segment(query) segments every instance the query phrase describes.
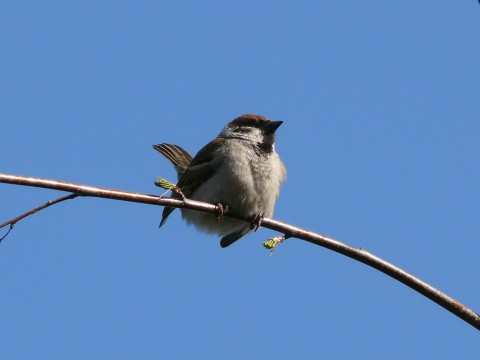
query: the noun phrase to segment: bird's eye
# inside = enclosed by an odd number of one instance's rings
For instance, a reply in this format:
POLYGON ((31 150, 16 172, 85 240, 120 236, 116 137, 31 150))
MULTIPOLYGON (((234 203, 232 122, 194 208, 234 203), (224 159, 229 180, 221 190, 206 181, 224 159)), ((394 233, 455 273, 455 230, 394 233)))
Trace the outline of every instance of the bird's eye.
POLYGON ((237 127, 233 129, 233 132, 238 133, 245 133, 249 131, 250 130, 246 127, 237 127))

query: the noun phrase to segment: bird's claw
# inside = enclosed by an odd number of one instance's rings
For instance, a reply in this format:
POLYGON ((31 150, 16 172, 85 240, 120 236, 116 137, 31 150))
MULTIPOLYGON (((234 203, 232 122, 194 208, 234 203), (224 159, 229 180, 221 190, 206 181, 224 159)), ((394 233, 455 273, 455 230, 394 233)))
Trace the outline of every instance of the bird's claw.
POLYGON ((216 222, 218 223, 223 219, 224 215, 228 210, 228 205, 223 205, 220 203, 218 203, 216 209, 216 222))
POLYGON ((263 212, 254 216, 250 224, 250 229, 257 231, 260 226, 262 222, 264 217, 264 213, 263 212))

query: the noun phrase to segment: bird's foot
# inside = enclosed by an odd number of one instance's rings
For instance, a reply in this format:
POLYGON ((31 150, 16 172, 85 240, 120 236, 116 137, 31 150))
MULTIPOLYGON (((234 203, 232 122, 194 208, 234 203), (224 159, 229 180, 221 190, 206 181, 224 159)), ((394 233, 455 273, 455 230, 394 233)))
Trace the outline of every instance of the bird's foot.
POLYGON ((257 231, 260 226, 262 222, 264 217, 264 213, 263 212, 254 216, 250 224, 250 229, 257 231))
POLYGON ((216 207, 216 222, 218 223, 223 219, 224 215, 228 210, 228 206, 229 205, 225 204, 218 203, 216 207))

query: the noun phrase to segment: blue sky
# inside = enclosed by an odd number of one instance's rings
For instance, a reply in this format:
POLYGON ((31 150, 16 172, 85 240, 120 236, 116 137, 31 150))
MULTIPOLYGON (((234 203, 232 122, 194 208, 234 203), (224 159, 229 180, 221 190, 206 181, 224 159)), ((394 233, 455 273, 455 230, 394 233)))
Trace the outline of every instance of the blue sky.
MULTIPOLYGON (((0 172, 35 176, 148 193, 161 193, 153 186, 154 176, 176 179, 171 165, 150 147, 161 142, 177 143, 193 153, 216 136, 227 122, 243 113, 257 113, 285 121, 277 133, 277 148, 289 173, 273 216, 366 249, 420 277, 479 312, 480 308, 480 188, 480 98, 480 6, 476 0, 407 2, 377 1, 348 2, 290 1, 195 2, 191 1, 94 1, 70 2, 4 1, 0 6, 1 71, 0 102, 2 129, 0 172)), ((375 359, 472 358, 479 350, 478 332, 434 303, 375 270, 330 251, 291 238, 270 257, 260 243, 276 233, 263 229, 224 250, 215 236, 204 235, 183 224, 177 211, 162 229, 157 229, 162 208, 90 198, 79 198, 53 207, 20 222, 0 247, 0 346, 5 359, 161 359, 314 359, 318 358, 375 359)), ((62 194, 58 192, 0 184, 0 223, 62 194)))

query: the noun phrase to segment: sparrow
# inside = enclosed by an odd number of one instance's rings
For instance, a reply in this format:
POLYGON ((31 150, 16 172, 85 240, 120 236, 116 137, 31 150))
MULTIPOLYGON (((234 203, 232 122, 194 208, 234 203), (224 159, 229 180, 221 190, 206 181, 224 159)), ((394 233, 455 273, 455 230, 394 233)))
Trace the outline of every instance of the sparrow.
MULTIPOLYGON (((275 150, 275 132, 283 121, 272 121, 262 115, 244 114, 229 122, 215 139, 206 145, 193 157, 180 146, 164 143, 152 146, 173 164, 177 173, 178 181, 177 186, 186 198, 218 205, 221 212, 225 209, 246 219, 257 219, 259 226, 260 218, 273 216, 274 206, 282 184, 286 178, 286 169, 275 150)), ((253 224, 230 218, 223 218, 220 222, 217 215, 182 209, 182 217, 188 224, 192 224, 201 231, 221 235, 220 247, 225 248, 257 228, 253 224)), ((175 208, 165 207, 162 214, 160 228, 175 208)), ((180 199, 181 195, 173 193, 172 197, 180 199)))

